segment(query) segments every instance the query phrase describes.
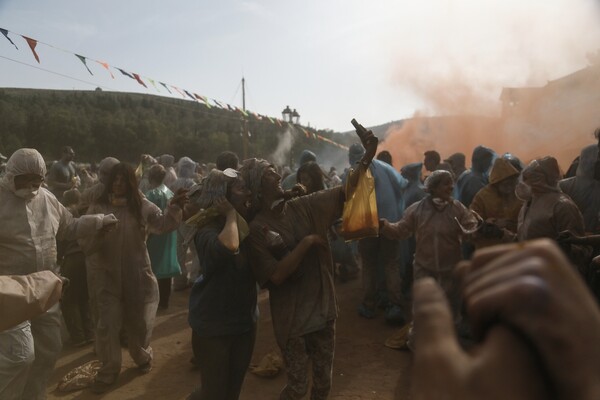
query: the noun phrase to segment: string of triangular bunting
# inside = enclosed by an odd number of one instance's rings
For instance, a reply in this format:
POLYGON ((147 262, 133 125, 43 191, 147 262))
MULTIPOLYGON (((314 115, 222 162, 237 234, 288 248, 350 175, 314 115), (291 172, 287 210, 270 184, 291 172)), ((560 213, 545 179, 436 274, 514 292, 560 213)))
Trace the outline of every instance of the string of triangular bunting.
MULTIPOLYGON (((158 84, 166 90, 169 94, 173 94, 172 89, 185 99, 189 99, 202 104, 209 108, 216 107, 233 112, 239 113, 245 117, 251 116, 258 121, 264 121, 272 124, 276 124, 281 127, 290 123, 282 120, 253 112, 249 110, 243 110, 237 107, 178 87, 164 82, 147 77, 142 77, 137 73, 129 72, 124 69, 116 67, 104 61, 98 60, 72 52, 2 28, 0 28, 0 32, 18 51, 19 49, 9 34, 23 38, 28 45, 37 63, 41 64, 40 57, 36 50, 38 44, 42 44, 75 56, 79 59, 90 75, 94 75, 88 63, 88 60, 99 65, 109 73, 113 80, 116 76, 112 73, 111 68, 119 71, 122 75, 134 80, 148 90, 149 88, 145 81, 149 82, 158 93, 161 93, 158 84)), ((320 140, 348 151, 348 147, 323 136, 313 131, 298 125, 293 125, 296 129, 300 129, 308 139, 309 138, 320 140)))

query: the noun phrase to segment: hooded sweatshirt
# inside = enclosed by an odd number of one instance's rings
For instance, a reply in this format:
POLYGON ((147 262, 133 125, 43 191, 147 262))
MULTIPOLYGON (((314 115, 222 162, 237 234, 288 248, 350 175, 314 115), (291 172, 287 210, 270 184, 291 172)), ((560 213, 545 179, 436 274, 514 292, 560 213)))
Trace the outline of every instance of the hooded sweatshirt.
POLYGON ((496 239, 490 239, 476 238, 476 247, 479 248, 501 243, 509 239, 516 233, 519 213, 523 203, 513 192, 508 198, 501 195, 497 188, 497 184, 508 178, 520 176, 519 173, 507 159, 499 158, 495 160, 490 175, 490 183, 478 192, 471 203, 470 208, 482 217, 484 221, 488 221, 508 230, 504 238, 496 239))
POLYGON ((585 231, 593 233, 600 233, 600 181, 594 180, 594 169, 598 156, 598 148, 595 144, 586 147, 582 150, 579 159, 579 164, 576 171, 576 176, 560 181, 559 186, 564 193, 571 197, 582 213, 585 225, 585 231))
POLYGON ((422 163, 418 162, 405 165, 401 169, 401 174, 408 182, 408 184, 404 191, 403 196, 406 209, 407 208, 414 203, 423 199, 426 195, 423 184, 421 182, 422 163))
POLYGON ((484 146, 477 146, 474 150, 472 156, 472 165, 470 170, 463 173, 458 179, 456 187, 457 191, 457 198, 467 207, 469 207, 474 197, 488 182, 488 176, 487 174, 495 155, 494 151, 484 146))
MULTIPOLYGON (((309 150, 304 149, 301 155, 299 160, 298 167, 299 167, 306 163, 311 161, 316 162, 317 160, 315 153, 309 150)), ((292 188, 297 182, 297 172, 293 172, 295 173, 290 174, 283 180, 281 185, 284 190, 288 190, 292 188)))
POLYGON ((519 241, 529 240, 544 237, 556 240, 560 232, 568 230, 577 235, 584 235, 583 217, 575 203, 558 188, 558 181, 560 174, 558 164, 553 157, 546 157, 539 160, 534 160, 523 170, 523 181, 532 188, 532 198, 530 202, 523 205, 519 215, 518 236, 519 241))

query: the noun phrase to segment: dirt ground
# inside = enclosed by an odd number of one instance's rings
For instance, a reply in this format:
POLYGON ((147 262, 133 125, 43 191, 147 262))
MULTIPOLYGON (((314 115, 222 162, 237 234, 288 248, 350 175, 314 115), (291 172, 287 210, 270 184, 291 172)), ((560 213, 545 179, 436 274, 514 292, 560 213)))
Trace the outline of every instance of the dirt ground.
MULTIPOLYGON (((409 353, 390 349, 383 345, 385 340, 399 328, 386 325, 381 311, 374 320, 365 320, 357 315, 356 308, 361 298, 360 280, 336 285, 340 311, 337 323, 336 346, 333 374, 333 386, 329 398, 333 400, 389 400, 407 400, 411 357, 409 353)), ((141 376, 124 348, 123 355, 123 366, 118 382, 112 390, 102 395, 93 394, 88 389, 69 393, 61 393, 56 390, 60 378, 73 368, 95 359, 91 345, 81 348, 72 348, 67 343, 57 364, 48 391, 48 399, 102 399, 111 400, 170 399, 183 400, 200 382, 199 371, 193 369, 189 361, 192 355, 190 340, 191 331, 187 323, 187 303, 189 290, 172 293, 170 309, 158 313, 152 341, 155 357, 152 372, 141 376)), ((276 399, 285 382, 285 374, 282 370, 275 378, 261 378, 249 372, 244 382, 241 400, 266 399, 276 399)), ((256 364, 268 352, 277 348, 272 329, 267 293, 262 291, 259 297, 260 316, 257 339, 252 363, 256 364)))

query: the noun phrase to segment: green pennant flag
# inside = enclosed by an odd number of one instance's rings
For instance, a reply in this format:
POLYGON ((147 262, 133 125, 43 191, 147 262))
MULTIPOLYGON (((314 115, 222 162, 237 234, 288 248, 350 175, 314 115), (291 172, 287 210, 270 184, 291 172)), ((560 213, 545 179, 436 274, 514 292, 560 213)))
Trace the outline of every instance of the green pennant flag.
POLYGON ((86 61, 86 57, 76 54, 75 55, 83 64, 91 75, 93 76, 93 74, 91 70, 89 68, 86 61))
POLYGON ((160 91, 156 85, 154 80, 150 78, 146 77, 146 78, 152 85, 157 91, 158 92, 160 93, 160 91))
POLYGON ((202 99, 205 104, 209 109, 213 107, 212 106, 208 100, 207 97, 203 96, 201 96, 202 99))

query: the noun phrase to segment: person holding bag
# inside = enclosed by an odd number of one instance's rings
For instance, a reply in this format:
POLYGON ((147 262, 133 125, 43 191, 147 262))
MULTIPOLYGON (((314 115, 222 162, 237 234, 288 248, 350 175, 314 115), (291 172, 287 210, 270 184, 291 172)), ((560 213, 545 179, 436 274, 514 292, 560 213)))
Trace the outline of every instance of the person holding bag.
MULTIPOLYGON (((308 392, 308 368, 310 359, 313 369, 311 399, 315 400, 326 399, 330 391, 335 338, 335 322, 337 315, 331 252, 327 239, 327 232, 334 221, 340 217, 346 194, 343 186, 317 192, 290 200, 290 196, 302 190, 297 186, 290 192, 284 192, 281 186, 281 177, 270 163, 264 160, 251 159, 245 160, 240 172, 252 194, 253 211, 257 213, 250 225, 250 245, 251 263, 256 279, 261 286, 269 289, 270 306, 275 335, 286 365, 287 383, 280 395, 281 400, 301 399, 308 392)), ((356 171, 350 174, 347 190, 352 191, 358 183, 360 171, 367 169, 376 151, 378 139, 370 132, 361 127, 357 132, 367 151, 356 171)))

